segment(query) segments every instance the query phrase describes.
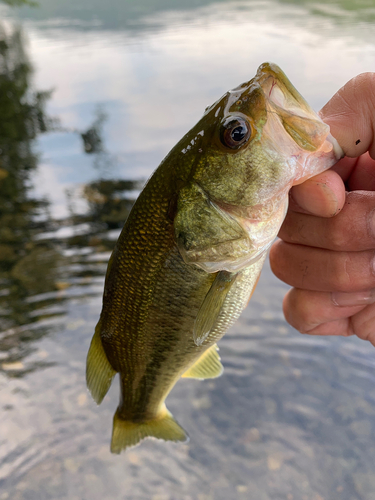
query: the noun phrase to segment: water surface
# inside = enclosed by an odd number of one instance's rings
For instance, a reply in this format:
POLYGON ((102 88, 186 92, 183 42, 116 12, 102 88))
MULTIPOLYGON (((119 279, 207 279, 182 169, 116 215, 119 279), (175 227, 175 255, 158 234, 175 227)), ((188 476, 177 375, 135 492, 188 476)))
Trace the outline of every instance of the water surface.
POLYGON ((62 1, 42 0, 38 7, 15 9, 0 5, 0 115, 8 118, 0 123, 0 392, 0 500, 95 500, 104 499, 203 500, 220 499, 280 500, 373 500, 375 492, 374 467, 375 385, 373 348, 357 339, 303 337, 285 324, 280 306, 287 287, 276 280, 266 265, 255 295, 239 321, 219 344, 226 374, 213 381, 180 380, 168 398, 168 407, 192 437, 186 446, 149 440, 122 456, 112 456, 109 451, 112 420, 119 396, 116 382, 100 407, 95 406, 85 387, 85 357, 100 310, 104 275, 111 249, 141 185, 177 140, 198 120, 205 108, 229 89, 253 77, 259 64, 270 59, 280 65, 313 107, 319 109, 340 86, 357 73, 375 69, 375 4, 371 1, 354 2, 224 1, 140 0, 136 2, 62 1))

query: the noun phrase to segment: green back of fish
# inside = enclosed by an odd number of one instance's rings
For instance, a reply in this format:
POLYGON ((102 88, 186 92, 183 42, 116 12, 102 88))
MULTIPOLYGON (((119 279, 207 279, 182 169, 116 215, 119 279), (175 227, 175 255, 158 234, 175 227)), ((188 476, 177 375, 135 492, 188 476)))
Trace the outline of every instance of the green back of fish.
MULTIPOLYGON (((138 198, 120 236, 109 262, 104 292, 102 313, 87 358, 87 384, 94 398, 99 404, 108 390, 116 372, 120 374, 121 399, 113 422, 112 451, 118 452, 148 436, 177 441, 186 440, 186 434, 166 409, 164 400, 175 383, 181 376, 204 378, 218 376, 222 370, 215 344, 241 313, 259 276, 267 247, 275 236, 285 213, 287 192, 296 176, 304 174, 297 169, 304 164, 305 154, 317 151, 317 158, 322 158, 318 148, 328 146, 324 141, 329 130, 312 111, 276 65, 263 64, 254 79, 234 89, 206 110, 201 120, 172 150, 153 175, 138 198)), ((327 168, 336 161, 333 155, 323 166, 327 168)))

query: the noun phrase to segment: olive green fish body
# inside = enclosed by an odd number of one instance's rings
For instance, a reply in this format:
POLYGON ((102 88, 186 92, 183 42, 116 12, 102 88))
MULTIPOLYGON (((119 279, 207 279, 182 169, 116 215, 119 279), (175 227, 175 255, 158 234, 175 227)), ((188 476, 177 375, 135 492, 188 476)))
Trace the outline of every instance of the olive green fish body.
POLYGON ((268 249, 277 234, 286 212, 289 187, 333 165, 343 153, 329 133, 329 129, 311 109, 276 65, 263 64, 253 79, 229 92, 207 109, 201 120, 172 150, 149 180, 134 206, 115 247, 108 266, 101 314, 87 357, 87 384, 95 400, 100 403, 108 390, 115 374, 120 373, 121 399, 114 419, 111 450, 117 453, 148 436, 175 441, 186 441, 186 434, 165 407, 165 398, 180 377, 207 378, 218 376, 223 372, 216 344, 245 307, 257 282, 268 249))
MULTIPOLYGON (((112 255, 106 279, 103 310, 100 318, 101 330, 100 334, 105 353, 113 369, 121 374, 122 392, 122 403, 119 410, 122 417, 133 419, 151 419, 158 413, 161 399, 156 394, 167 394, 169 388, 181 374, 187 360, 178 353, 185 352, 190 342, 192 348, 194 341, 180 332, 188 332, 194 320, 194 310, 198 308, 215 277, 200 270, 186 265, 179 254, 175 240, 171 210, 175 196, 175 180, 165 168, 158 170, 150 180, 134 206, 112 255), (171 368, 164 361, 172 357, 177 361, 171 368)), ((189 356, 193 361, 201 350, 196 347, 189 356)))
POLYGON ((250 269, 241 274, 228 301, 228 305, 219 318, 216 327, 202 345, 196 346, 192 333, 198 312, 215 278, 214 274, 207 273, 197 267, 187 265, 183 260, 176 244, 171 209, 175 196, 175 180, 161 175, 158 171, 150 180, 134 206, 113 253, 107 274, 104 298, 109 307, 104 306, 100 320, 100 335, 104 350, 111 365, 121 378, 121 403, 118 409, 118 415, 121 419, 135 422, 149 420, 156 418, 168 393, 177 381, 201 356, 206 350, 217 342, 240 314, 249 297, 253 282, 250 269), (173 187, 167 190, 168 183, 173 187))

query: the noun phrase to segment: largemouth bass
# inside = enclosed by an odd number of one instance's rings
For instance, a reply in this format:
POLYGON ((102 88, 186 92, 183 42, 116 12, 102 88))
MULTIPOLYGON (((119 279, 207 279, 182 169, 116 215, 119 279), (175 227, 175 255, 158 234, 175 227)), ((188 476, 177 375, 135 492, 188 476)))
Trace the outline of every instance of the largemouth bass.
POLYGON ((120 402, 114 417, 111 451, 117 453, 147 437, 184 442, 188 436, 164 405, 166 397, 180 377, 205 379, 219 376, 223 371, 216 344, 244 309, 256 285, 268 249, 275 238, 286 214, 289 188, 332 166, 343 154, 328 128, 292 85, 277 65, 266 63, 261 65, 253 79, 230 91, 206 110, 199 122, 178 142, 154 173, 139 196, 127 220, 108 264, 103 300, 103 307, 87 357, 87 384, 95 401, 99 404, 107 392, 116 373, 120 375, 120 402))

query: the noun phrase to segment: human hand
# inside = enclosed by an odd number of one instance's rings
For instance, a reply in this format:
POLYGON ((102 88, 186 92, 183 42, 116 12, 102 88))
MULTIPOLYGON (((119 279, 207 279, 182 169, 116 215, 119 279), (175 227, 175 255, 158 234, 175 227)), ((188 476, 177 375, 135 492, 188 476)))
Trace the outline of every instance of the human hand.
POLYGON ((375 118, 375 73, 364 73, 351 80, 333 96, 320 113, 324 121, 330 125, 332 135, 336 138, 346 154, 333 168, 291 189, 289 211, 279 234, 280 239, 271 248, 270 257, 271 267, 276 276, 293 287, 284 298, 283 307, 286 320, 300 332, 316 335, 356 335, 375 344, 375 118))

